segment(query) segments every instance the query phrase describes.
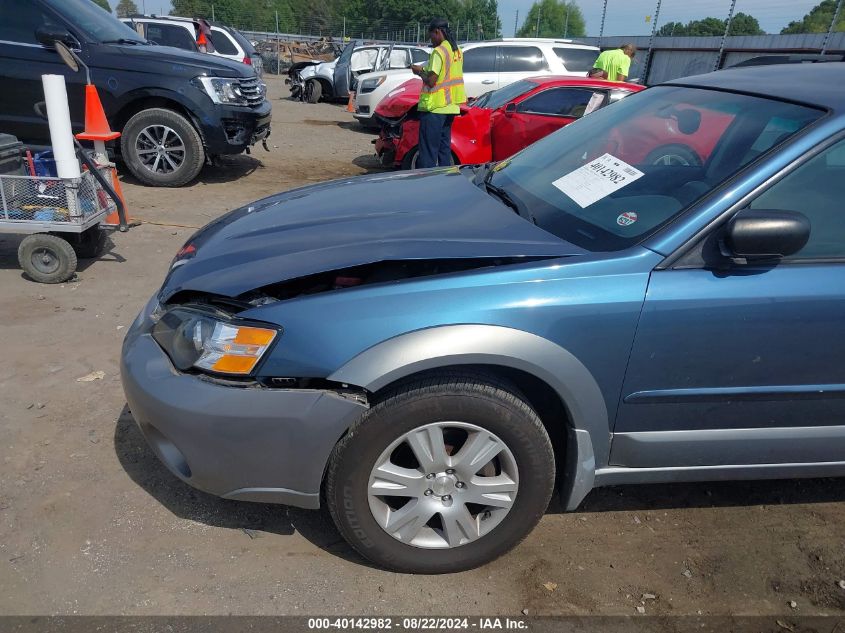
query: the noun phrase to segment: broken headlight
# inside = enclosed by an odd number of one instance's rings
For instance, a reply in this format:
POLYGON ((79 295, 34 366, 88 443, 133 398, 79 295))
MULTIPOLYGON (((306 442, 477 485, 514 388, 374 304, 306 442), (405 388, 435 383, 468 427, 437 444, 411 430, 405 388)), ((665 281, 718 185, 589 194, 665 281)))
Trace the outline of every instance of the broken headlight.
POLYGON ((277 329, 232 323, 201 310, 179 307, 165 311, 153 328, 152 336, 168 355, 176 368, 183 371, 194 368, 218 374, 250 375, 278 334, 277 329))

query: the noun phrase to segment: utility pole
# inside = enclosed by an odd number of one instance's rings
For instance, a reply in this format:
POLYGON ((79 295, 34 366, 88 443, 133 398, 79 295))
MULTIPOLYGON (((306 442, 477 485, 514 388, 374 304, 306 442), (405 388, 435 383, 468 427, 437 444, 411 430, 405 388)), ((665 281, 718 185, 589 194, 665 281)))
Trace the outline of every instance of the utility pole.
POLYGON ((566 14, 565 19, 565 28, 563 37, 566 39, 568 32, 568 25, 570 8, 570 4, 567 2, 565 5, 566 14))
POLYGON ((343 41, 345 41, 346 35, 346 18, 344 15, 343 20, 343 31, 342 35, 343 41))
POLYGON ((539 38, 539 34, 540 22, 541 12, 540 5, 538 5, 538 9, 536 27, 536 32, 535 36, 539 38))
POLYGON ((517 8, 515 15, 514 38, 516 36, 518 29, 518 21, 519 11, 517 8))
POLYGON ((823 42, 821 50, 821 55, 826 53, 828 43, 837 23, 843 4, 843 0, 838 0, 836 8, 830 26, 823 42))
POLYGON ((601 48, 602 41, 604 28, 605 24, 607 4, 608 0, 604 0, 603 7, 601 23, 600 28, 598 47, 601 48))
POLYGON ((736 5, 736 0, 732 0, 728 17, 726 21, 725 28, 720 44, 719 50, 715 64, 714 70, 717 70, 721 67, 723 58, 726 41, 728 36, 736 5))
MULTIPOLYGON (((642 66, 642 75, 640 80, 643 85, 646 85, 650 68, 649 68, 651 60, 653 43, 657 31, 662 0, 657 0, 657 5, 655 11, 652 31, 650 37, 645 59, 642 66)), ((734 5, 737 0, 733 0, 734 5)))
POLYGON ((215 13, 214 6, 212 3, 211 7, 212 17, 212 22, 216 21, 215 20, 215 13))
POLYGON ((277 61, 276 70, 276 74, 279 75, 281 74, 280 67, 280 44, 279 37, 280 39, 279 30, 279 24, 278 11, 275 11, 276 35, 276 63, 277 61))

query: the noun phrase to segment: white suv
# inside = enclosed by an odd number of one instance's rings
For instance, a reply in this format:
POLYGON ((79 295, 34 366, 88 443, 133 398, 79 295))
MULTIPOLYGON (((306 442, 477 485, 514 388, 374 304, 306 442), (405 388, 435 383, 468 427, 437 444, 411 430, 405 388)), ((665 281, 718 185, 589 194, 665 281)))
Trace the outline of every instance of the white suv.
MULTIPOLYGON (((139 33, 142 37, 160 45, 172 46, 195 52, 199 51, 196 40, 199 34, 199 23, 193 18, 170 16, 134 16, 120 19, 139 33)), ((217 24, 210 24, 211 38, 214 49, 210 54, 244 63, 253 67, 258 75, 262 75, 263 67, 262 59, 248 39, 238 31, 232 28, 217 24)))
MULTIPOLYGON (((546 75, 583 76, 591 69, 600 51, 597 47, 583 44, 567 39, 505 38, 461 45, 464 56, 463 63, 463 73, 467 97, 477 97, 484 93, 529 77, 546 75)), ((413 76, 409 71, 385 71, 366 74, 359 77, 359 90, 355 98, 355 117, 364 125, 380 125, 372 116, 380 101, 399 85, 413 76)))

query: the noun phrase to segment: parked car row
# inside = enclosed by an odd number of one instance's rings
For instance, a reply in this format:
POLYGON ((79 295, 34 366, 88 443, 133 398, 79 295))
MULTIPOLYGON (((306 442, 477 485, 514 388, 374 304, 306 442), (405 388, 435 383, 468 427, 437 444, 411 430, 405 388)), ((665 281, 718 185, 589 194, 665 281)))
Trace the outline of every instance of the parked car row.
POLYGON ((144 31, 168 44, 183 42, 190 51, 169 45, 157 45, 88 0, 0 0, 0 79, 8 87, 0 113, 0 131, 12 134, 30 146, 49 146, 49 128, 33 107, 44 99, 41 74, 65 75, 73 130, 79 132, 84 128, 85 73, 75 74, 66 67, 55 50, 55 41, 61 41, 74 50, 90 69, 91 80, 97 87, 110 125, 122 135, 115 149, 131 174, 141 182, 153 186, 181 186, 195 179, 204 165, 218 155, 237 154, 266 139, 270 135, 271 107, 265 96, 267 89, 256 73, 261 67, 234 31, 211 25, 212 37, 221 48, 214 54, 200 54, 193 47, 194 21, 177 19, 144 21, 144 31), (239 47, 233 62, 223 41, 239 47))

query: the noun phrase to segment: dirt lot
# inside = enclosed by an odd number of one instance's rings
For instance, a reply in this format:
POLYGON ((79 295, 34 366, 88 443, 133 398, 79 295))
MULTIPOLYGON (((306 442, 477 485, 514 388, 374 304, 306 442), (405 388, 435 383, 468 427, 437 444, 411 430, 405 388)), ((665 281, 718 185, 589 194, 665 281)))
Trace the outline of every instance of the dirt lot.
POLYGON ((145 224, 115 238, 112 253, 81 268, 77 281, 57 286, 38 285, 23 278, 16 262, 17 239, 0 235, 0 306, 3 360, 0 374, 0 614, 521 614, 636 614, 637 605, 654 614, 845 614, 845 532, 845 484, 832 480, 613 488, 593 492, 579 511, 567 515, 552 508, 532 535, 513 553, 481 569, 446 577, 401 576, 371 568, 347 547, 323 514, 284 507, 224 501, 193 490, 169 474, 149 452, 126 409, 118 374, 118 356, 125 329, 162 280, 172 256, 193 230, 228 210, 292 186, 376 170, 370 135, 359 130, 341 106, 290 103, 280 82, 273 82, 274 118, 273 151, 226 159, 224 166, 205 169, 196 185, 180 190, 156 190, 125 183, 131 214, 145 224), (102 380, 78 383, 77 379, 97 370, 106 374, 102 380))

